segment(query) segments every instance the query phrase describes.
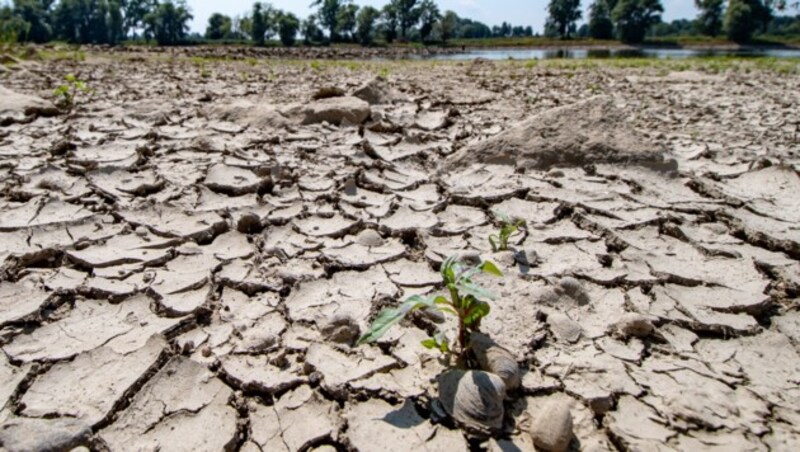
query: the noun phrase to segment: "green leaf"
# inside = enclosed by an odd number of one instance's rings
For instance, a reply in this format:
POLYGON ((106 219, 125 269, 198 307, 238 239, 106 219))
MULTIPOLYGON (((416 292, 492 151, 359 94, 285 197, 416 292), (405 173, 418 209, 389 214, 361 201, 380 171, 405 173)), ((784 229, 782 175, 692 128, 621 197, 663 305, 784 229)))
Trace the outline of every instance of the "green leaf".
POLYGON ((438 348, 437 340, 433 338, 429 338, 422 341, 421 340, 421 345, 426 348, 429 349, 438 348))
POLYGON ((471 326, 490 313, 490 306, 488 303, 480 301, 476 301, 471 307, 465 315, 464 322, 467 326, 471 326))
POLYGON ((69 74, 65 76, 65 81, 66 81, 70 83, 74 83, 77 79, 75 75, 73 74, 69 74))
POLYGON ((504 276, 502 272, 498 269, 496 265, 490 261, 485 261, 480 264, 481 269, 484 273, 491 274, 496 276, 503 277, 504 276))
POLYGON ((383 310, 375 320, 369 330, 359 338, 357 345, 370 342, 375 342, 381 337, 394 325, 399 322, 410 312, 416 309, 427 307, 435 307, 432 299, 426 298, 416 295, 409 298, 397 308, 383 310))
POLYGON ((500 239, 495 235, 490 235, 488 238, 489 241, 492 249, 494 251, 498 251, 497 246, 495 239, 500 239))
POLYGON ((458 292, 465 294, 470 295, 477 299, 487 299, 492 300, 495 298, 493 294, 487 290, 480 287, 470 282, 462 282, 457 286, 458 292))

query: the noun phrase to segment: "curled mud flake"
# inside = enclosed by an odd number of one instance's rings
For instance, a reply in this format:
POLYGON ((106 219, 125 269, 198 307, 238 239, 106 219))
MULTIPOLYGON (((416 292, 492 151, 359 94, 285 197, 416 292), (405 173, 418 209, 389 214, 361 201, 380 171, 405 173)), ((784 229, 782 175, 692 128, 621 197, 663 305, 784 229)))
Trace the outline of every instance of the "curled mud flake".
POLYGON ((335 125, 359 125, 366 121, 370 116, 371 112, 370 105, 359 98, 345 96, 322 99, 310 102, 303 107, 299 109, 299 117, 302 124, 313 124, 325 122, 335 125))
POLYGON ((504 412, 503 401, 506 395, 506 389, 505 385, 500 377, 492 373, 474 370, 468 371, 453 369, 443 374, 438 377, 439 391, 439 401, 447 414, 467 430, 480 434, 486 434, 500 430, 503 423, 504 412))
POLYGON ((507 392, 513 392, 520 386, 521 380, 521 373, 516 360, 510 352, 492 340, 489 336, 478 333, 473 333, 470 337, 470 346, 481 368, 485 371, 493 373, 497 375, 503 380, 507 392))
POLYGON ((649 318, 640 314, 634 313, 625 313, 612 327, 612 332, 623 338, 635 337, 638 338, 644 338, 649 336, 654 333, 655 327, 649 318))

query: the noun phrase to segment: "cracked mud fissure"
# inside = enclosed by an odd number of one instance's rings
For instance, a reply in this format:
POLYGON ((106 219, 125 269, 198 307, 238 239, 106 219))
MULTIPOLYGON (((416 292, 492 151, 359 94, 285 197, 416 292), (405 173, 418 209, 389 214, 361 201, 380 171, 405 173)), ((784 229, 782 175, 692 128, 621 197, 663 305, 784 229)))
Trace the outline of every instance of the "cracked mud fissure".
POLYGON ((533 66, 514 62, 365 62, 313 64, 302 61, 206 61, 124 52, 90 53, 87 61, 25 61, 2 76, 0 107, 0 420, 0 446, 10 450, 61 450, 84 445, 94 450, 534 450, 530 424, 553 406, 566 407, 572 418, 571 448, 590 450, 800 450, 800 316, 797 299, 800 283, 800 132, 798 76, 742 66, 719 72, 702 64, 663 62, 642 68, 533 66), (352 346, 379 312, 411 295, 439 293, 438 265, 450 255, 492 260, 506 276, 478 281, 498 297, 480 329, 512 353, 523 372, 520 388, 506 399, 503 429, 488 438, 469 435, 436 413, 437 379, 446 369, 436 354, 418 344, 438 328, 453 334, 456 321, 418 312, 371 346, 352 346), (66 73, 74 73, 96 92, 90 99, 56 115, 48 99, 66 73), (493 252, 487 238, 499 229, 495 211, 525 220, 526 228, 511 237, 511 251, 493 252))

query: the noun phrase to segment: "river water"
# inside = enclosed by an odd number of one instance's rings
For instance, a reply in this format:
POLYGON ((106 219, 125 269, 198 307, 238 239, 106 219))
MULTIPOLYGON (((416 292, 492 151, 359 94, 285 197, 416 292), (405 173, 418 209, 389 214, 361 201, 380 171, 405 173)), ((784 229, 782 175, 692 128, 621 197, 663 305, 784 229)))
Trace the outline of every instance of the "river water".
POLYGON ((617 58, 622 57, 639 58, 682 59, 694 57, 719 56, 766 57, 781 58, 800 58, 800 49, 792 48, 763 48, 741 49, 685 49, 663 48, 609 49, 497 49, 469 50, 462 53, 422 56, 417 58, 441 60, 472 60, 478 58, 490 60, 498 60, 517 59, 521 60, 538 59, 575 59, 598 58, 617 58))

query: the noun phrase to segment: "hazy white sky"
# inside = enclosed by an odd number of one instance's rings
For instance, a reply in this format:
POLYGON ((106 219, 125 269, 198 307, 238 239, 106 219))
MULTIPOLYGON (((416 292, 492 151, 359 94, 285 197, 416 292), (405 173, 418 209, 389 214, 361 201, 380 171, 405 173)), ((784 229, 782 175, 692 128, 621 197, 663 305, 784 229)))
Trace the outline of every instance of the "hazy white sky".
MULTIPOLYGON (((463 17, 467 17, 481 21, 491 26, 507 21, 515 25, 530 25, 541 34, 546 16, 546 6, 549 0, 436 0, 442 11, 450 9, 463 17)), ((229 15, 242 15, 251 9, 255 0, 187 0, 194 16, 192 31, 204 32, 208 18, 214 11, 229 15)), ((667 21, 679 18, 693 18, 696 14, 693 0, 661 0, 666 10, 662 17, 667 21)), ((309 6, 313 0, 272 0, 271 2, 275 7, 292 12, 303 19, 313 11, 309 6)), ((353 0, 358 5, 384 6, 389 0, 353 0)), ((582 0, 582 6, 585 11, 593 0, 582 0)))

